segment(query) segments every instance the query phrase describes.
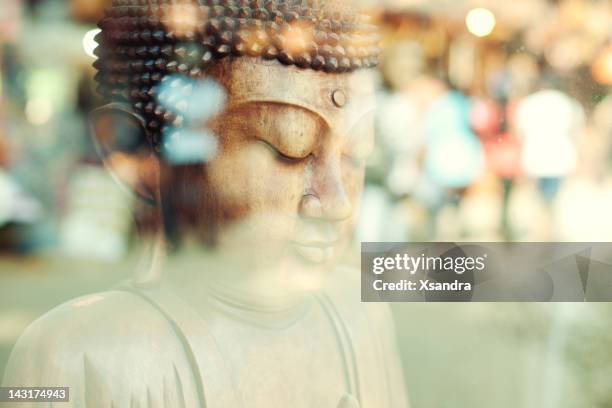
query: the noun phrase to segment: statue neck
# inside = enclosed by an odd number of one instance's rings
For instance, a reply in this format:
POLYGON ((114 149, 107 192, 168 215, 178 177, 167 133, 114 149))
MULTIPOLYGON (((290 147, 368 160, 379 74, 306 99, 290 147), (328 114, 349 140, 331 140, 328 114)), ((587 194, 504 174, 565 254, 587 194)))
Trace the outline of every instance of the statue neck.
POLYGON ((202 316, 207 316, 213 313, 221 313, 233 319, 256 325, 284 327, 300 319, 309 308, 312 295, 307 292, 301 292, 280 286, 282 271, 239 271, 231 267, 231 262, 226 262, 219 256, 211 251, 207 251, 197 247, 187 247, 172 255, 167 254, 164 245, 156 245, 151 260, 151 271, 150 275, 159 277, 156 285, 171 291, 177 296, 188 303, 202 316))
POLYGON ((305 314, 309 307, 311 297, 308 295, 292 296, 275 293, 266 293, 242 285, 232 284, 219 280, 212 280, 203 285, 204 296, 200 299, 203 304, 232 318, 254 325, 270 327, 285 327, 297 321, 305 314))

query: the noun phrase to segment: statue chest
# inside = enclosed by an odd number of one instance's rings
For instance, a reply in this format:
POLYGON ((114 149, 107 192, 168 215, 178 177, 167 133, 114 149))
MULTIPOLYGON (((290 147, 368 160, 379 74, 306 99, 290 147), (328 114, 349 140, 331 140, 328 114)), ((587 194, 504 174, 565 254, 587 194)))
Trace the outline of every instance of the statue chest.
POLYGON ((200 323, 205 330, 195 331, 187 334, 194 355, 192 368, 196 373, 196 381, 201 383, 203 395, 207 407, 267 408, 286 407, 348 408, 353 407, 387 407, 389 388, 384 360, 378 335, 366 321, 351 318, 340 313, 329 300, 318 299, 301 315, 293 320, 281 323, 255 320, 243 320, 218 312, 207 313, 200 323))
POLYGON ((187 400, 202 401, 202 407, 271 408, 279 407, 356 408, 376 407, 380 408, 391 407, 391 390, 381 336, 367 320, 364 313, 352 308, 350 313, 341 313, 329 298, 321 297, 312 302, 306 311, 295 318, 279 322, 273 320, 246 318, 211 309, 201 314, 178 303, 167 303, 159 299, 155 301, 176 328, 188 358, 188 364, 180 367, 181 377, 192 379, 186 387, 192 395, 187 400))
MULTIPOLYGON (((260 326, 230 321, 220 318, 212 319, 210 326, 212 334, 219 346, 219 358, 225 362, 228 372, 226 377, 231 389, 226 391, 235 395, 235 404, 244 407, 325 407, 336 408, 344 396, 356 394, 355 382, 359 367, 355 367, 355 348, 350 339, 346 338, 318 305, 314 305, 311 309, 297 321, 282 327, 260 326)), ((204 380, 205 384, 216 379, 204 380)), ((363 366, 364 371, 373 368, 363 366)))

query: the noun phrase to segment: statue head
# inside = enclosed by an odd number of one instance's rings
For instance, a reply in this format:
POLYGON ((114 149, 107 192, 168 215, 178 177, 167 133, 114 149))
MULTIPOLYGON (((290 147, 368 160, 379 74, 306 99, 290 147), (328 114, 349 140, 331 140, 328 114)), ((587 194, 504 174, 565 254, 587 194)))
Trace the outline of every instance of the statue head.
POLYGON ((373 144, 373 85, 368 68, 376 66, 379 52, 377 30, 351 8, 337 1, 313 0, 116 0, 100 24, 96 65, 99 91, 110 103, 95 113, 95 135, 107 163, 138 195, 159 208, 168 239, 175 240, 190 230, 240 269, 279 265, 300 270, 332 264, 352 231, 363 182, 365 159, 373 144), (176 151, 187 153, 188 161, 175 160, 176 151))

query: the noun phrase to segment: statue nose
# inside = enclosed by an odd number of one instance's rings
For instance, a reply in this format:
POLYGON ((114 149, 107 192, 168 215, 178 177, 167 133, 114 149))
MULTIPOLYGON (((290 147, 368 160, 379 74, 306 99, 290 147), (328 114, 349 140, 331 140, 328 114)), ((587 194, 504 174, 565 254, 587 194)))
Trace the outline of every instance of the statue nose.
POLYGON ((314 193, 307 194, 302 199, 300 206, 300 211, 301 215, 308 218, 323 219, 327 221, 337 222, 345 220, 349 218, 351 214, 351 204, 346 192, 342 191, 333 196, 321 195, 314 193))
POLYGON ((353 206, 342 176, 342 171, 339 164, 331 161, 315 171, 311 187, 308 194, 303 197, 301 204, 301 212, 303 216, 313 218, 324 219, 330 221, 342 221, 349 218, 352 214, 353 206))
POLYGON ((349 394, 347 394, 341 399, 338 405, 338 408, 360 408, 360 404, 359 403, 355 397, 349 394))

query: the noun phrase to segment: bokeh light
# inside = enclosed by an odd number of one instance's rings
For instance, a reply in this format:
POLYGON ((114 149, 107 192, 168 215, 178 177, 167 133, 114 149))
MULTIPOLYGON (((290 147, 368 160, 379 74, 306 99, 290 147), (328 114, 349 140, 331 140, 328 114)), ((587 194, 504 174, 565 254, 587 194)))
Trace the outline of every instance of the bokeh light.
POLYGON ((176 131, 164 135, 163 153, 167 161, 176 165, 196 164, 210 161, 214 158, 218 150, 218 143, 216 137, 209 132, 204 131, 185 130, 181 131, 176 131))
POLYGON ((32 99, 27 103, 25 111, 27 120, 32 124, 37 126, 41 126, 47 124, 53 116, 53 107, 52 102, 48 99, 44 97, 37 97, 32 99))
POLYGON ((596 60, 592 68, 592 72, 594 79, 598 82, 602 84, 608 85, 612 85, 612 47, 606 47, 601 53, 596 60))
POLYGON ((183 75, 172 75, 164 78, 160 86, 157 99, 161 106, 177 115, 181 116, 190 124, 201 124, 221 111, 225 105, 226 97, 225 90, 215 80, 207 79, 195 80, 183 75))
POLYGON ((98 44, 94 38, 102 31, 99 29, 94 29, 87 32, 84 36, 82 42, 83 48, 86 54, 92 58, 96 58, 94 52, 98 44))
POLYGON ((494 14, 489 10, 485 8, 476 8, 469 11, 469 12, 466 18, 466 25, 470 33, 478 37, 486 37, 492 33, 496 25, 496 18, 494 14))
POLYGON ((167 8, 165 8, 165 16, 164 23, 169 30, 175 33, 179 37, 183 37, 188 36, 193 33, 196 29, 203 16, 202 15, 199 8, 193 4, 187 3, 182 4, 169 4, 167 8))

